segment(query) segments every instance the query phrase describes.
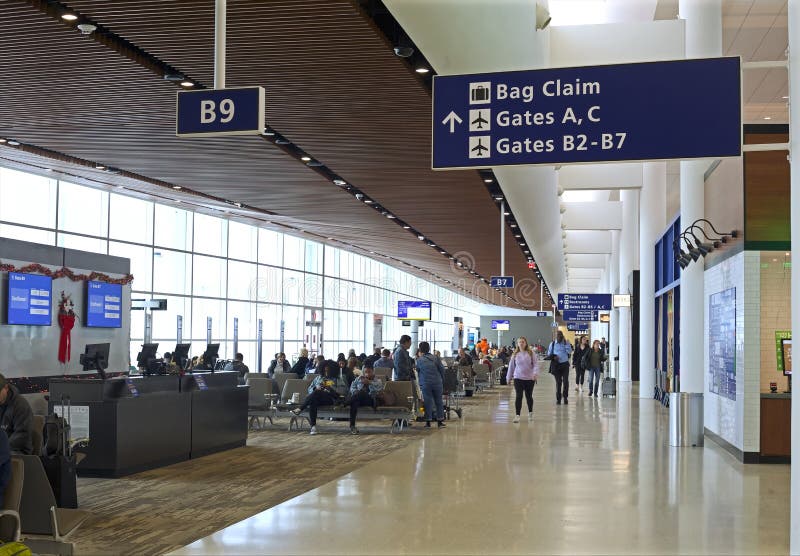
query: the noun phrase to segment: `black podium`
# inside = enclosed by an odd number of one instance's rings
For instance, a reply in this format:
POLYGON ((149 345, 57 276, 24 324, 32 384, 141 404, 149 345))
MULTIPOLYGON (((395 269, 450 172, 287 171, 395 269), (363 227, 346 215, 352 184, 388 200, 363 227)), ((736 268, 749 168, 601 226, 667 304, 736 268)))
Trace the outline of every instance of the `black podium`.
MULTIPOLYGON (((88 407, 88 443, 75 449, 86 455, 77 468, 78 475, 116 477, 162 466, 245 445, 247 436, 248 387, 238 385, 238 372, 217 372, 183 376, 136 376, 106 380, 92 379, 51 379, 50 384, 50 411, 60 406, 62 397, 69 398, 74 413, 85 415, 88 407)), ((73 439, 78 431, 73 426, 73 439)))

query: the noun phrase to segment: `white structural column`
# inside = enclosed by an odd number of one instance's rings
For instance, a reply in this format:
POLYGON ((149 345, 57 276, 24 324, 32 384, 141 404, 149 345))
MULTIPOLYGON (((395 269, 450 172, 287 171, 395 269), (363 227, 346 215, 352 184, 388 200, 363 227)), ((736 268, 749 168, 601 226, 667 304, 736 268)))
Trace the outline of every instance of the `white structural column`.
MULTIPOLYGON (((608 341, 608 345, 609 367, 611 376, 618 378, 618 368, 614 360, 618 352, 619 340, 619 321, 618 310, 612 310, 610 314, 610 331, 608 341)), ((612 230, 612 251, 608 267, 609 271, 608 293, 615 293, 619 285, 620 237, 620 230, 612 230)))
POLYGON ((639 394, 641 398, 652 399, 655 386, 655 307, 654 303, 655 289, 655 245, 666 224, 665 210, 666 198, 666 162, 648 162, 643 165, 643 185, 640 196, 639 241, 640 290, 639 295, 639 357, 640 381, 639 394))
MULTIPOLYGON (((624 190, 619 193, 622 204, 622 229, 620 235, 619 260, 619 294, 629 293, 629 279, 631 272, 638 267, 638 217, 639 194, 638 190, 624 190)), ((619 380, 625 382, 631 381, 631 312, 629 306, 617 310, 619 317, 619 352, 620 356, 619 365, 619 380)))
MULTIPOLYGON (((704 270, 702 260, 691 264, 681 272, 680 293, 680 324, 679 331, 680 353, 680 391, 704 393, 704 309, 704 270)), ((686 21, 686 58, 696 58, 722 55, 722 17, 721 0, 679 0, 679 16, 686 21)), ((709 165, 708 161, 681 161, 680 166, 680 201, 681 227, 685 228, 697 219, 704 217, 704 174, 709 165)))
MULTIPOLYGON (((791 237, 792 246, 800 246, 800 34, 800 0, 789 0, 788 9, 789 59, 790 122, 791 156, 791 237)), ((791 455, 792 453, 791 476, 790 554, 800 554, 800 401, 793 399, 791 408, 792 434, 791 455)), ((793 337, 800 337, 800 273, 793 269, 791 276, 791 316, 793 337)))

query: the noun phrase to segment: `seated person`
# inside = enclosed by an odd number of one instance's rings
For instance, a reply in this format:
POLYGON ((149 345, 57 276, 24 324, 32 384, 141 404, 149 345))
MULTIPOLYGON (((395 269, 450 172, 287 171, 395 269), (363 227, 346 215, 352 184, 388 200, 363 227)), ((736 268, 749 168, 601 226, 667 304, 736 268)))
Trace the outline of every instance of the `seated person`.
POLYGON ((27 400, 21 396, 15 387, 8 383, 4 375, 0 374, 0 427, 7 433, 10 451, 29 455, 33 453, 32 431, 33 423, 33 412, 27 400))
POLYGON ((383 349, 380 358, 374 362, 373 367, 376 368, 385 368, 394 369, 394 362, 389 349, 383 349))
POLYGON ((381 358, 381 348, 375 346, 373 354, 365 358, 362 364, 368 364, 374 366, 377 361, 381 358))
POLYGON ((302 348, 298 359, 294 365, 291 369, 291 372, 295 373, 301 380, 304 376, 309 362, 308 354, 308 350, 306 348, 302 348))
POLYGON ((348 388, 349 388, 355 378, 357 373, 360 373, 359 362, 357 357, 353 356, 348 359, 346 367, 343 370, 343 374, 346 380, 348 388))
POLYGON ((317 434, 316 424, 318 411, 319 406, 327 406, 334 405, 339 398, 337 387, 344 386, 344 382, 338 375, 339 370, 335 362, 331 361, 326 361, 323 366, 322 372, 316 376, 308 388, 308 395, 303 403, 300 407, 293 410, 294 415, 298 415, 308 407, 309 411, 310 434, 313 435, 317 434))
POLYGON ((469 354, 465 351, 463 347, 459 349, 457 359, 457 364, 460 366, 471 366, 473 361, 469 354))
POLYGON ((11 459, 11 453, 7 434, 0 428, 0 507, 3 507, 4 496, 6 488, 11 478, 11 472, 12 468, 11 459))
POLYGON ((276 359, 272 361, 268 370, 269 375, 273 377, 276 372, 282 372, 287 373, 291 371, 291 366, 286 359, 285 353, 276 353, 276 359))
POLYGON ((326 361, 324 355, 319 355, 313 360, 313 364, 307 371, 307 373, 312 374, 322 374, 324 365, 326 361))
POLYGON ((243 362, 243 354, 236 352, 234 361, 227 363, 224 368, 225 371, 236 371, 239 375, 239 384, 246 384, 247 376, 249 372, 249 368, 243 362))
POLYGON ((360 434, 355 425, 357 415, 359 407, 364 406, 369 406, 374 408, 376 405, 376 396, 384 387, 383 382, 380 378, 375 376, 373 367, 369 364, 365 364, 363 370, 363 374, 353 381, 350 387, 350 428, 351 434, 360 434))

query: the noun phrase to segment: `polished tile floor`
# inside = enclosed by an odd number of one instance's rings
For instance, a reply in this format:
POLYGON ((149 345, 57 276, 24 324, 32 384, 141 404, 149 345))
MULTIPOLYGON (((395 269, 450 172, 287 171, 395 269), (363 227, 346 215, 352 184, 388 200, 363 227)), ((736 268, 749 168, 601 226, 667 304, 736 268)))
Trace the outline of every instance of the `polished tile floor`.
POLYGON ((789 465, 742 465, 709 440, 704 448, 668 448, 666 411, 652 401, 635 398, 623 384, 618 399, 596 399, 573 394, 567 407, 554 405, 552 377, 545 376, 535 390, 534 422, 527 422, 525 408, 521 424, 512 424, 513 404, 509 387, 484 395, 486 402, 471 408, 461 423, 451 421, 447 428, 327 484, 191 544, 176 554, 712 554, 784 554, 788 552, 789 465))

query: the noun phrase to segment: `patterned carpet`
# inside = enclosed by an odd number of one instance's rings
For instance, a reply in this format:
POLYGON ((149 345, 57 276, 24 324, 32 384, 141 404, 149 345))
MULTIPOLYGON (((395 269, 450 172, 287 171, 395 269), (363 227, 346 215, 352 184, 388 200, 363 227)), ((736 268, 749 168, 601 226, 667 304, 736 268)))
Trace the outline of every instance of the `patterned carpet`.
MULTIPOLYGON (((262 431, 252 432, 245 447, 118 479, 78 479, 79 505, 94 515, 71 536, 77 555, 139 554, 144 555, 162 554, 181 547, 222 528, 251 516, 328 482, 430 434, 437 434, 436 429, 425 429, 419 422, 401 434, 389 434, 389 422, 359 427, 362 435, 349 436, 347 422, 321 422, 319 435, 309 436, 307 432, 287 432, 285 419, 262 431)), ((467 415, 506 388, 497 388, 463 400, 462 406, 467 415)))

